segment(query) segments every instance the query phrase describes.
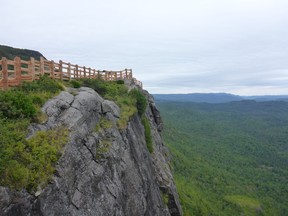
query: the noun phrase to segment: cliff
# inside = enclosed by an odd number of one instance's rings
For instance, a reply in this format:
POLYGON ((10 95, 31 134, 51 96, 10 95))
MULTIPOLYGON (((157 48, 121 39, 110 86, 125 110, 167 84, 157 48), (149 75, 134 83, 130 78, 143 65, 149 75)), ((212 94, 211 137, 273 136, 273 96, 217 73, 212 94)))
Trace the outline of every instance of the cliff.
POLYGON ((104 100, 100 95, 90 88, 82 87, 61 92, 58 96, 50 100, 42 107, 42 111, 49 117, 45 123, 30 126, 30 137, 38 130, 47 130, 59 127, 65 127, 69 129, 69 140, 57 165, 55 174, 49 184, 42 189, 40 188, 35 194, 31 194, 24 190, 20 191, 12 191, 5 187, 0 187, 0 209, 1 215, 123 215, 182 215, 178 197, 169 165, 169 154, 161 139, 162 121, 160 115, 155 105, 153 97, 147 92, 143 91, 148 101, 148 106, 144 114, 150 123, 153 147, 153 153, 149 153, 146 145, 145 132, 140 116, 136 114, 130 118, 126 128, 120 130, 116 123, 120 115, 120 108, 112 101, 104 100))

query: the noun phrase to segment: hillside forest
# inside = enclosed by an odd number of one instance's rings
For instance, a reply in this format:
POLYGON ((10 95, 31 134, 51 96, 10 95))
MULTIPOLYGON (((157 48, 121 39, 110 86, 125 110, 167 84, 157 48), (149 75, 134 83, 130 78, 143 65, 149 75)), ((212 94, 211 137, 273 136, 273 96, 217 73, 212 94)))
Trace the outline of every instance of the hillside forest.
POLYGON ((288 214, 288 103, 283 101, 258 102, 251 100, 215 104, 186 102, 156 101, 165 125, 163 137, 173 156, 172 164, 174 171, 174 175, 182 206, 185 215, 251 215, 284 216, 288 214))

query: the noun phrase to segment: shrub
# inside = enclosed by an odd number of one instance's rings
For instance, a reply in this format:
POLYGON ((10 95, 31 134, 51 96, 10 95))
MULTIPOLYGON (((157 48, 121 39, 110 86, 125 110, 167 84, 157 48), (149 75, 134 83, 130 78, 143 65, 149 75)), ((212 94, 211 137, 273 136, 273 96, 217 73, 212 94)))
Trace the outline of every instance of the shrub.
POLYGON ((131 90, 129 94, 133 96, 136 100, 136 105, 139 115, 142 116, 145 111, 147 106, 147 102, 146 98, 139 90, 134 88, 135 89, 131 90))
POLYGON ((58 128, 48 131, 41 131, 36 133, 36 135, 27 141, 27 146, 26 148, 30 150, 29 153, 30 155, 27 165, 31 170, 30 176, 29 183, 26 187, 31 190, 35 190, 39 184, 47 184, 55 170, 55 165, 61 155, 61 151, 63 147, 67 143, 68 137, 68 130, 64 128, 58 128))
POLYGON ((92 88, 93 89, 98 93, 103 96, 107 93, 107 85, 104 80, 98 79, 84 79, 82 80, 83 82, 83 86, 92 88))
POLYGON ((160 193, 161 191, 161 195, 163 203, 167 206, 168 206, 169 200, 169 194, 166 193, 161 190, 160 193))
POLYGON ((7 164, 7 167, 4 172, 4 178, 7 183, 9 183, 9 186, 15 189, 21 190, 20 189, 24 187, 23 186, 28 184, 29 180, 29 174, 30 170, 21 163, 15 160, 9 160, 7 164))
POLYGON ((124 80, 117 80, 116 83, 121 85, 124 84, 124 80))
POLYGON ((34 82, 24 82, 20 87, 21 90, 27 92, 32 92, 36 91, 38 92, 45 91, 53 93, 56 93, 63 89, 63 87, 59 82, 54 80, 50 78, 46 75, 42 76, 39 76, 41 77, 37 80, 32 81, 34 82))
POLYGON ((0 112, 2 116, 8 118, 12 119, 23 118, 30 118, 36 115, 36 109, 30 97, 25 94, 19 91, 15 91, 9 90, 11 91, 1 91, 0 98, 0 112))
POLYGON ((68 130, 64 128, 59 128, 54 130, 37 132, 35 136, 28 140, 26 140, 23 132, 18 132, 16 128, 9 122, 1 122, 7 124, 1 135, 4 136, 4 142, 0 143, 0 168, 0 184, 5 185, 18 190, 25 188, 31 191, 36 191, 37 186, 46 184, 49 180, 55 169, 54 168, 56 163, 60 157, 62 148, 66 143, 68 139, 68 130), (13 135, 16 137, 9 137, 9 135, 13 135))
POLYGON ((70 83, 72 84, 73 88, 80 88, 81 87, 81 83, 79 81, 75 80, 71 80, 70 83))
POLYGON ((19 189, 25 188, 31 191, 36 190, 37 186, 47 183, 54 171, 54 167, 56 162, 60 156, 61 148, 66 142, 68 137, 68 133, 66 129, 62 129, 43 132, 39 132, 32 138, 28 140, 25 139, 28 126, 32 120, 42 121, 46 118, 41 112, 40 107, 51 97, 63 89, 62 85, 46 76, 42 76, 39 80, 25 83, 20 87, 10 90, 0 92, 0 185, 9 186, 10 188, 19 189))
POLYGON ((142 123, 144 127, 145 133, 145 139, 147 147, 150 153, 153 153, 154 149, 153 151, 153 146, 151 132, 150 124, 147 118, 145 117, 147 116, 143 116, 141 120, 142 123))

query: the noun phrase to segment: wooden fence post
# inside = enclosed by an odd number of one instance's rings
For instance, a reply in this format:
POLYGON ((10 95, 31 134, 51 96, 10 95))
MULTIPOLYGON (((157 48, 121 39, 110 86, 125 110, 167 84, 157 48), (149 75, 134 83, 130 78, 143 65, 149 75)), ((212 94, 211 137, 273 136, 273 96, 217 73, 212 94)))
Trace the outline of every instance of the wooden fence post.
POLYGON ((40 57, 40 74, 43 75, 44 75, 44 58, 42 57, 40 57))
POLYGON ((71 78, 71 65, 72 64, 68 63, 67 74, 69 81, 71 78))
POLYGON ((91 79, 91 68, 88 68, 89 74, 89 79, 91 79))
POLYGON ((3 79, 2 77, 3 87, 4 89, 8 89, 8 70, 7 59, 4 57, 2 57, 2 69, 3 79))
POLYGON ((50 74, 50 76, 53 80, 54 78, 54 62, 53 59, 50 63, 50 71, 51 69, 50 74))
POLYGON ((78 71, 78 65, 76 63, 75 67, 76 71, 76 78, 79 78, 78 71))
POLYGON ((120 78, 122 81, 123 77, 123 71, 121 71, 120 74, 120 78))
POLYGON ((84 78, 86 78, 86 67, 85 66, 83 67, 84 73, 84 78))
POLYGON ((61 59, 59 62, 59 68, 60 76, 60 80, 63 80, 63 62, 61 59))
POLYGON ((125 78, 128 79, 128 71, 129 70, 125 69, 125 78))
POLYGON ((21 83, 21 61, 20 57, 15 57, 14 60, 14 65, 15 77, 17 85, 21 83))
MULTIPOLYGON (((32 56, 30 59, 30 64, 28 65, 29 69, 28 75, 29 74, 30 74, 32 78, 32 82, 35 78, 35 60, 32 56)), ((41 69, 41 64, 40 67, 41 69)))

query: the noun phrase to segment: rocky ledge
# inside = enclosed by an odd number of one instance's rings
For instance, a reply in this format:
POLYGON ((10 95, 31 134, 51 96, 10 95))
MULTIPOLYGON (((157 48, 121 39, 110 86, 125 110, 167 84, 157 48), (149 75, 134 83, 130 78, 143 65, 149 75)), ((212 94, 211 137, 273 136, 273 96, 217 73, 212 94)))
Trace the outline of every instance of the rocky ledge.
POLYGON ((116 123, 120 115, 119 107, 114 102, 105 100, 92 89, 84 87, 61 92, 57 97, 50 100, 43 106, 42 110, 49 117, 45 123, 31 126, 29 136, 40 130, 47 130, 63 126, 69 128, 69 142, 65 147, 63 154, 57 164, 56 172, 52 180, 45 188, 41 189, 34 194, 30 194, 26 191, 12 191, 4 187, 0 187, 0 209, 1 215, 82 215, 104 215, 131 216, 149 215, 153 216, 164 215, 182 215, 177 193, 169 165, 169 154, 163 143, 160 133, 163 127, 160 115, 154 103, 153 97, 143 90, 149 102, 145 115, 150 122, 154 151, 151 155, 146 146, 144 128, 138 115, 131 117, 125 129, 118 129, 116 123), (103 119, 110 122, 109 127, 95 129, 103 119))

